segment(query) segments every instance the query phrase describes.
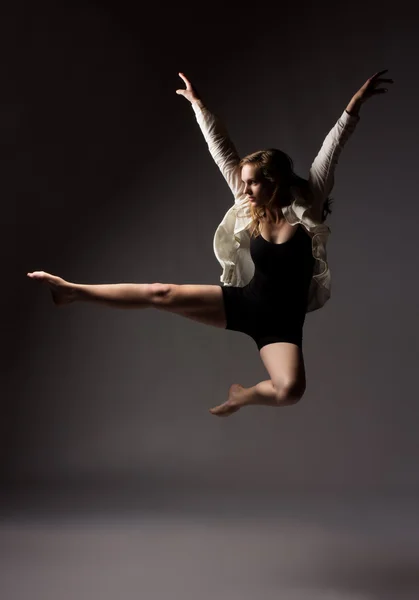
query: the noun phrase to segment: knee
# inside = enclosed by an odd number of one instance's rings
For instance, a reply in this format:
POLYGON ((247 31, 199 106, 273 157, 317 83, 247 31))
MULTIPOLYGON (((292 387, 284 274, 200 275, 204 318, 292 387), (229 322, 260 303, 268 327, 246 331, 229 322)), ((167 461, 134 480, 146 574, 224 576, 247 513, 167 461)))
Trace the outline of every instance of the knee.
POLYGON ((151 303, 156 305, 168 303, 173 295, 174 289, 175 288, 174 284, 158 283, 149 284, 149 294, 151 303))
POLYGON ((289 404, 289 405, 297 403, 303 396, 305 392, 306 388, 306 384, 305 380, 288 380, 277 384, 278 385, 274 385, 278 404, 279 405, 289 404))

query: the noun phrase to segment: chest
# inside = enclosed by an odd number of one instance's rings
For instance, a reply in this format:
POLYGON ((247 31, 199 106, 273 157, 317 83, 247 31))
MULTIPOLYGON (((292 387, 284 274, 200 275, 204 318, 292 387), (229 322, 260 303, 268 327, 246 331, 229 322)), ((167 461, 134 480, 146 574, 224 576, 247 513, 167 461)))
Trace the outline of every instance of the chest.
POLYGON ((280 223, 274 224, 266 222, 262 222, 260 228, 261 234, 264 239, 272 243, 279 244, 285 243, 291 239, 295 235, 297 230, 297 226, 290 225, 284 218, 280 223))

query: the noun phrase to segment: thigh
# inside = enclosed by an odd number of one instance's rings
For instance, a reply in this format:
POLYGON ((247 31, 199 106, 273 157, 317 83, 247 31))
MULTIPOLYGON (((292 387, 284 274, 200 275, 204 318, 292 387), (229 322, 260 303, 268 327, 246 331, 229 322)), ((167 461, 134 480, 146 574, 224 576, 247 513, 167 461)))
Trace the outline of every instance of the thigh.
POLYGON ((306 387, 306 380, 304 360, 302 349, 296 344, 285 342, 278 342, 265 345, 261 348, 260 353, 261 358, 275 388, 279 389, 285 387, 293 391, 298 395, 302 395, 306 387))
POLYGON ((164 284, 157 283, 151 284, 152 294, 152 304, 155 308, 180 315, 199 322, 221 328, 226 328, 226 316, 225 312, 222 288, 218 285, 169 284, 164 284))

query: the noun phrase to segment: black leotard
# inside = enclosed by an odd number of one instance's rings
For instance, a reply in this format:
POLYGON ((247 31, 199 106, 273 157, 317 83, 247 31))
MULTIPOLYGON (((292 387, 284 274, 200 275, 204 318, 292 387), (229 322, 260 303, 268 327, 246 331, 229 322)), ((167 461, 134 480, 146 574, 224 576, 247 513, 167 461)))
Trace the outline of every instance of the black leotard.
POLYGON ((255 266, 253 279, 244 287, 221 286, 222 288, 227 321, 226 329, 240 331, 252 337, 259 349, 268 344, 278 342, 289 342, 302 347, 302 332, 305 319, 309 286, 311 281, 315 259, 312 254, 312 241, 301 225, 296 225, 297 229, 293 237, 283 243, 278 244, 267 241, 260 235, 250 239, 250 254, 255 266))

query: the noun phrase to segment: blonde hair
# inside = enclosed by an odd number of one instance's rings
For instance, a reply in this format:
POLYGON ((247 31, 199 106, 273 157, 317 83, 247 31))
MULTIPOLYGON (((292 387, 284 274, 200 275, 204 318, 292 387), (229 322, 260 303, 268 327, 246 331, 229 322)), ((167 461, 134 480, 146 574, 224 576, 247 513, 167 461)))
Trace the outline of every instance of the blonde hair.
MULTIPOLYGON (((292 203, 294 194, 297 188, 299 194, 311 203, 311 192, 308 181, 295 174, 292 159, 286 153, 276 149, 258 150, 240 159, 239 167, 241 168, 246 164, 256 165, 263 180, 273 188, 271 196, 267 203, 262 206, 250 206, 252 221, 250 225, 250 233, 256 237, 260 235, 261 219, 266 218, 276 224, 282 217, 281 207, 286 206, 292 203)), ((323 208, 322 223, 331 212, 330 208, 331 198, 326 198, 323 208)))

